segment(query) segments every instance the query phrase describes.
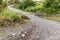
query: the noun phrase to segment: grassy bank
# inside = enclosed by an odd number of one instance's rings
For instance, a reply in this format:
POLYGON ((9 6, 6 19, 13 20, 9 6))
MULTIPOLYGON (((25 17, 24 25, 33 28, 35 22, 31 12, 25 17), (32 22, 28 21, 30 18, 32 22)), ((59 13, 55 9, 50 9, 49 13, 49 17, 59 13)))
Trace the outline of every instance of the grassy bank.
POLYGON ((29 22, 29 21, 28 17, 26 20, 23 16, 22 18, 23 15, 19 15, 18 13, 13 12, 10 10, 7 9, 7 8, 2 12, 0 12, 0 26, 2 26, 6 27, 11 26, 20 25, 25 23, 25 24, 29 22))
POLYGON ((55 17, 45 16, 47 17, 43 17, 43 18, 54 21, 60 22, 60 17, 55 17))

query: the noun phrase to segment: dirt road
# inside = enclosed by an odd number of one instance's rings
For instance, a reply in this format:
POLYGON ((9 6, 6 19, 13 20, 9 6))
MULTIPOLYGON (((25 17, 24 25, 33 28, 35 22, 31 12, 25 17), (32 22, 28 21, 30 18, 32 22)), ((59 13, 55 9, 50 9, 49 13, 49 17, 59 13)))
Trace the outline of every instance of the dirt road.
POLYGON ((60 40, 60 24, 56 22, 44 19, 38 17, 33 15, 31 15, 27 12, 22 11, 14 8, 12 6, 8 6, 9 9, 13 11, 24 15, 30 18, 32 23, 33 28, 32 26, 32 28, 27 30, 28 32, 26 32, 23 34, 21 33, 22 37, 21 39, 20 34, 18 39, 18 36, 14 38, 16 39, 11 39, 13 40, 60 40), (30 31, 28 31, 28 30, 29 30, 30 31), (26 33, 26 34, 25 35, 25 33, 26 33), (28 34, 28 35, 27 36, 27 34, 28 34))

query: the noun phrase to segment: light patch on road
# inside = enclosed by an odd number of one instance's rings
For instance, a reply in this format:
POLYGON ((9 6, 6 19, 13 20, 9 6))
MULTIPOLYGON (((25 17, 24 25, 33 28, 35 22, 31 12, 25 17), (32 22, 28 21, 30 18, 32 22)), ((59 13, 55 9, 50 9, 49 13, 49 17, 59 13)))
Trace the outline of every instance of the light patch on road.
POLYGON ((22 32, 17 33, 20 34, 22 32))
POLYGON ((54 38, 57 39, 58 39, 58 37, 54 38))
POLYGON ((57 33, 56 31, 55 34, 57 33))
POLYGON ((50 39, 53 39, 55 37, 51 36, 50 39))
POLYGON ((52 35, 51 37, 49 37, 45 40, 50 40, 54 38, 52 35))
POLYGON ((25 34, 22 34, 22 37, 25 37, 25 34))
POLYGON ((35 37, 37 38, 41 37, 39 36, 35 37))
POLYGON ((11 34, 14 36, 17 34, 15 33, 11 34))

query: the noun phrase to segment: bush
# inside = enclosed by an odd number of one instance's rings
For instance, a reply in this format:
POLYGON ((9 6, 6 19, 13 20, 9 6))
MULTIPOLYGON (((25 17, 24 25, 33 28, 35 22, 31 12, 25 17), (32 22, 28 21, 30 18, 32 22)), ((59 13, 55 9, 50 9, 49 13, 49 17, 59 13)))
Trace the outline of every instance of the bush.
POLYGON ((46 0, 44 4, 43 11, 48 14, 59 14, 60 8, 60 1, 58 0, 46 0))
POLYGON ((24 10, 25 9, 28 7, 33 6, 35 6, 34 2, 31 0, 22 0, 22 3, 20 5, 20 9, 24 10))
POLYGON ((4 8, 1 4, 0 6, 0 11, 1 13, 4 9, 4 8))
POLYGON ((35 2, 35 6, 30 6, 25 9, 25 11, 34 12, 38 12, 39 11, 40 12, 41 11, 43 7, 43 3, 37 2, 35 2))
POLYGON ((34 7, 29 7, 25 9, 25 11, 32 12, 37 11, 35 9, 37 8, 34 7))
POLYGON ((30 19, 28 17, 23 15, 24 16, 20 16, 24 19, 30 19))
POLYGON ((5 26, 9 24, 7 23, 11 23, 8 25, 12 25, 14 22, 14 24, 18 22, 18 23, 22 21, 24 24, 23 18, 22 20, 21 15, 19 16, 18 14, 7 9, 5 10, 4 11, 0 13, 0 27, 3 23, 3 27, 5 24, 5 26))

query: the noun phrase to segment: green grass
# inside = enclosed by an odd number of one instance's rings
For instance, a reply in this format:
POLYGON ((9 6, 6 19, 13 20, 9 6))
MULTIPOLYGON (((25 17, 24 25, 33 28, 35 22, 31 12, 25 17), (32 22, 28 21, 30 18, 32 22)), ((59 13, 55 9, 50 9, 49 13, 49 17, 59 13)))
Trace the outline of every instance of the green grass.
POLYGON ((60 22, 60 17, 42 17, 46 19, 55 21, 60 22))
POLYGON ((22 24, 29 22, 24 20, 28 20, 30 19, 25 19, 21 17, 24 15, 19 15, 19 14, 11 11, 11 10, 6 9, 2 12, 0 12, 0 26, 14 26, 18 24, 20 24, 18 25, 22 24))

